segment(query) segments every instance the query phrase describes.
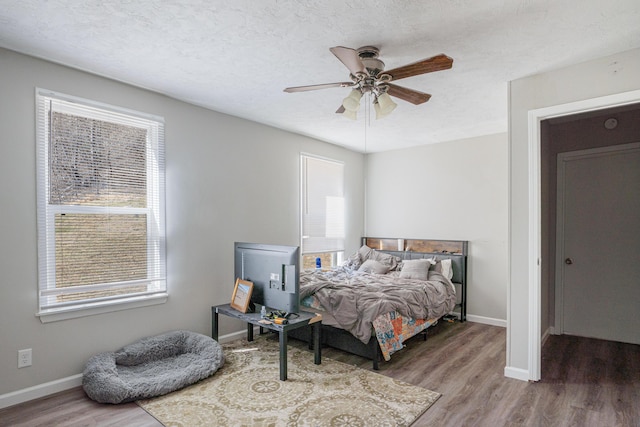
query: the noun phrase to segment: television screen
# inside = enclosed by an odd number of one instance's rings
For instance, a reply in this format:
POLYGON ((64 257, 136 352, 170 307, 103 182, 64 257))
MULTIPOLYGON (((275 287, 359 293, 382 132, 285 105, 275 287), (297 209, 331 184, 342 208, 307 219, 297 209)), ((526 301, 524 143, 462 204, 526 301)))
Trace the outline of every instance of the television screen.
POLYGON ((252 282, 254 286, 250 302, 264 306, 271 310, 279 310, 297 314, 299 310, 299 264, 300 250, 298 246, 289 246, 253 243, 235 242, 234 247, 234 266, 235 277, 252 282))

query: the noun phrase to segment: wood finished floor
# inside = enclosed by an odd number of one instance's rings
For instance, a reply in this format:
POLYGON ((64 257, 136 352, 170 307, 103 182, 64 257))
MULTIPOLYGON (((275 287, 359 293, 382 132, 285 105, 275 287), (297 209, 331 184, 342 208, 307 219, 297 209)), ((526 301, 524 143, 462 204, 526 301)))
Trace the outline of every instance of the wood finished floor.
MULTIPOLYGON (((418 426, 640 426, 640 346, 567 336, 550 336, 543 349, 542 380, 534 384, 504 377, 506 332, 504 328, 472 323, 440 323, 431 332, 427 341, 417 338, 406 343, 408 348, 394 355, 390 363, 382 363, 379 373, 442 393, 442 397, 412 425, 418 426)), ((0 426, 161 426, 157 421, 133 403, 122 405, 102 405, 89 400, 79 387, 41 399, 0 410, 0 426)), ((325 347, 323 356, 371 370, 371 361, 325 347)), ((290 344, 306 350, 306 344, 291 339, 290 344)))

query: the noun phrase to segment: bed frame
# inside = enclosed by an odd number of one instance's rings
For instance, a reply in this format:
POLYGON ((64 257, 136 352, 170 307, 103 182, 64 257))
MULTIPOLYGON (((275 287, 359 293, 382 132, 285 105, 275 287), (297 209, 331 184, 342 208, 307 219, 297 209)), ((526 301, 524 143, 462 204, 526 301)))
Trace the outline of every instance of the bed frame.
MULTIPOLYGON (((362 237, 362 244, 382 252, 388 253, 403 259, 413 259, 430 258, 443 259, 448 258, 452 259, 453 276, 452 281, 456 286, 457 293, 460 297, 456 305, 460 311, 460 322, 466 321, 467 275, 467 263, 468 241, 411 239, 397 238, 380 238, 362 237)), ((373 369, 378 371, 382 355, 377 339, 373 336, 366 345, 347 331, 322 324, 322 345, 327 345, 354 354, 371 359, 373 363, 373 369)), ((311 343, 311 335, 307 328, 301 328, 290 332, 290 336, 311 343)), ((426 340, 426 329, 423 333, 426 340)))

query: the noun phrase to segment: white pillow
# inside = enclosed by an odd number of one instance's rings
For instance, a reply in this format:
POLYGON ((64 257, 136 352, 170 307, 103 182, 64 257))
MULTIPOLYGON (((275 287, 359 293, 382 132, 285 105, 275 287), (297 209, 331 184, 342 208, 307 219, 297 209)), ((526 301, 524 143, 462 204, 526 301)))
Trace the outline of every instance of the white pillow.
POLYGON ((428 273, 429 269, 433 264, 430 259, 416 259, 414 260, 404 260, 402 263, 402 269, 400 273, 400 278, 414 279, 423 280, 428 280, 428 273))
POLYGON ((439 260, 436 264, 436 266, 434 269, 435 271, 440 273, 448 279, 451 280, 453 276, 452 264, 451 259, 441 259, 443 260, 439 260))
POLYGON ((389 270, 389 266, 386 265, 378 261, 372 259, 368 259, 359 267, 358 271, 368 272, 369 273, 382 274, 386 274, 389 270))

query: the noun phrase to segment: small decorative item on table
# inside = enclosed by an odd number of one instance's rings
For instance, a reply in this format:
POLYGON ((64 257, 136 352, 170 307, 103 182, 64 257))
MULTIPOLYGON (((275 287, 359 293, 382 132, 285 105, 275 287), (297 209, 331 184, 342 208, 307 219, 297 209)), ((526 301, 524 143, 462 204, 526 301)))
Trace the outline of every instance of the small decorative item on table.
POLYGON ((245 314, 250 302, 251 295, 253 288, 253 283, 249 281, 243 280, 238 278, 235 283, 235 285, 230 305, 233 308, 245 314))

